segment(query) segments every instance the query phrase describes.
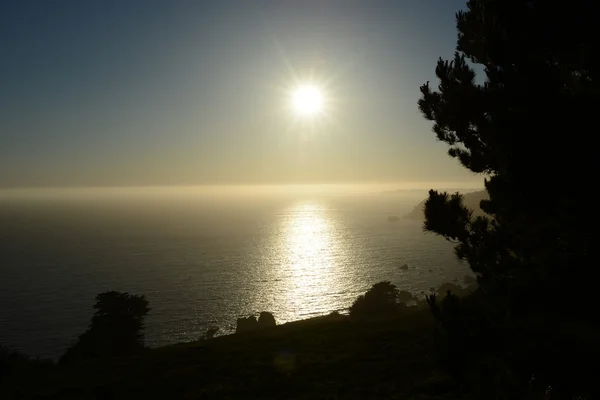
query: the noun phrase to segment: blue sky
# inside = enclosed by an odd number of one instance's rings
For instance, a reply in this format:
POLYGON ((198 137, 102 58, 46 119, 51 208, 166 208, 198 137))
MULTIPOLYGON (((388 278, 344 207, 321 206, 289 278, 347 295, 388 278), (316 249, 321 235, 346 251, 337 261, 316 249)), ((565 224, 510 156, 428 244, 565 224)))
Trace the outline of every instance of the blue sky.
POLYGON ((452 57, 456 36, 454 13, 466 3, 456 0, 334 1, 237 1, 73 0, 35 1, 0 1, 0 187, 57 186, 340 183, 361 182, 481 182, 446 155, 446 146, 436 141, 430 125, 417 111, 418 87, 427 80, 435 82, 434 70, 437 57, 452 57), (287 110, 290 85, 309 80, 323 86, 331 103, 321 120, 300 121, 287 110))

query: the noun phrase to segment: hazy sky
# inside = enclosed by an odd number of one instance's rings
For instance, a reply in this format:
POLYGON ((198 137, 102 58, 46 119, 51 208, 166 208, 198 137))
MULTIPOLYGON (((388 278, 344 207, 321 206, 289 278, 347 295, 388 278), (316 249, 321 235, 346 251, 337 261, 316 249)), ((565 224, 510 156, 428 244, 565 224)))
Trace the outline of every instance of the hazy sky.
POLYGON ((436 141, 430 124, 418 113, 419 86, 427 80, 433 81, 436 59, 453 55, 456 35, 454 13, 465 4, 465 0, 315 1, 274 0, 270 1, 78 0, 0 1, 0 187, 25 186, 234 184, 481 181, 446 155, 447 146, 436 141), (321 118, 301 119, 289 111, 289 88, 297 82, 311 80, 327 92, 327 108, 321 118))

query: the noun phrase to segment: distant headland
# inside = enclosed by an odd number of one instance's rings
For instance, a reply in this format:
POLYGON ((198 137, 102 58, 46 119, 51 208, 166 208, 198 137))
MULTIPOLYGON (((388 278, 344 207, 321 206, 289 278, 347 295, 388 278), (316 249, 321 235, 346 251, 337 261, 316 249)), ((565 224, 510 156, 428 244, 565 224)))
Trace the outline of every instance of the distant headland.
MULTIPOLYGON (((481 200, 488 199, 489 197, 487 191, 483 190, 479 190, 470 192, 466 192, 459 190, 445 190, 451 193, 458 191, 463 195, 463 202, 465 206, 473 211, 473 215, 477 216, 486 214, 481 209, 479 205, 481 200)), ((405 215, 405 218, 412 219, 417 219, 421 220, 424 216, 424 208, 426 199, 424 199, 409 213, 405 215)))

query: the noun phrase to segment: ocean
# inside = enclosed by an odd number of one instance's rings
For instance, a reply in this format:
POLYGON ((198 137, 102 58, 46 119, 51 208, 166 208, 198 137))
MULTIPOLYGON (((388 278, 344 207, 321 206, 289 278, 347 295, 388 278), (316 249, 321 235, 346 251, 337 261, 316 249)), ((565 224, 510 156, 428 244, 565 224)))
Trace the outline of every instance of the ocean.
POLYGON ((33 356, 57 359, 86 328, 92 315, 95 295, 108 289, 147 295, 151 308, 146 323, 146 343, 153 347, 197 339, 211 327, 219 327, 219 334, 233 333, 237 318, 262 311, 270 311, 280 323, 346 310, 357 296, 379 281, 389 280, 401 289, 422 296, 432 288, 470 274, 468 266, 454 258, 451 244, 439 237, 422 231, 422 221, 402 218, 426 196, 426 191, 409 191, 386 196, 377 191, 291 192, 199 191, 124 189, 115 191, 96 189, 78 192, 66 190, 40 194, 26 191, 0 195, 0 342, 33 356), (400 217, 398 222, 387 221, 392 215, 400 217), (398 268, 407 263, 408 271, 398 268))

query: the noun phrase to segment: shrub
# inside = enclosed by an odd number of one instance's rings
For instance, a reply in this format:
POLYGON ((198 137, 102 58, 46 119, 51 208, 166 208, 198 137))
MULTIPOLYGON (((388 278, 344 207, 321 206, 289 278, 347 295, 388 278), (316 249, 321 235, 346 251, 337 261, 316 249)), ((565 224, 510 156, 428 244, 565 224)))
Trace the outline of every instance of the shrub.
POLYGON ((0 345, 0 383, 6 377, 10 375, 15 369, 18 369, 27 364, 29 361, 28 357, 21 353, 11 349, 4 345, 0 345))
MULTIPOLYGON (((0 387, 4 388, 4 384, 8 385, 11 384, 16 387, 21 386, 23 377, 27 381, 32 380, 38 382, 45 380, 49 371, 53 368, 54 364, 49 360, 37 359, 33 359, 22 353, 4 345, 0 344, 0 387)), ((4 391, 0 389, 0 398, 3 398, 4 391)))
POLYGON ((149 304, 145 297, 114 291, 110 291, 96 295, 95 313, 92 319, 88 330, 80 335, 76 343, 69 348, 58 362, 67 363, 82 359, 117 356, 130 353, 144 348, 144 319, 150 309, 149 304))
POLYGON ((220 329, 217 327, 212 327, 208 329, 205 334, 201 336, 200 340, 205 340, 214 338, 215 334, 217 334, 218 333, 220 329))
POLYGON ((383 281, 375 284, 363 295, 360 295, 355 301, 350 308, 350 316, 354 319, 366 319, 388 315, 396 311, 401 307, 398 301, 399 292, 396 286, 387 281, 383 281))

